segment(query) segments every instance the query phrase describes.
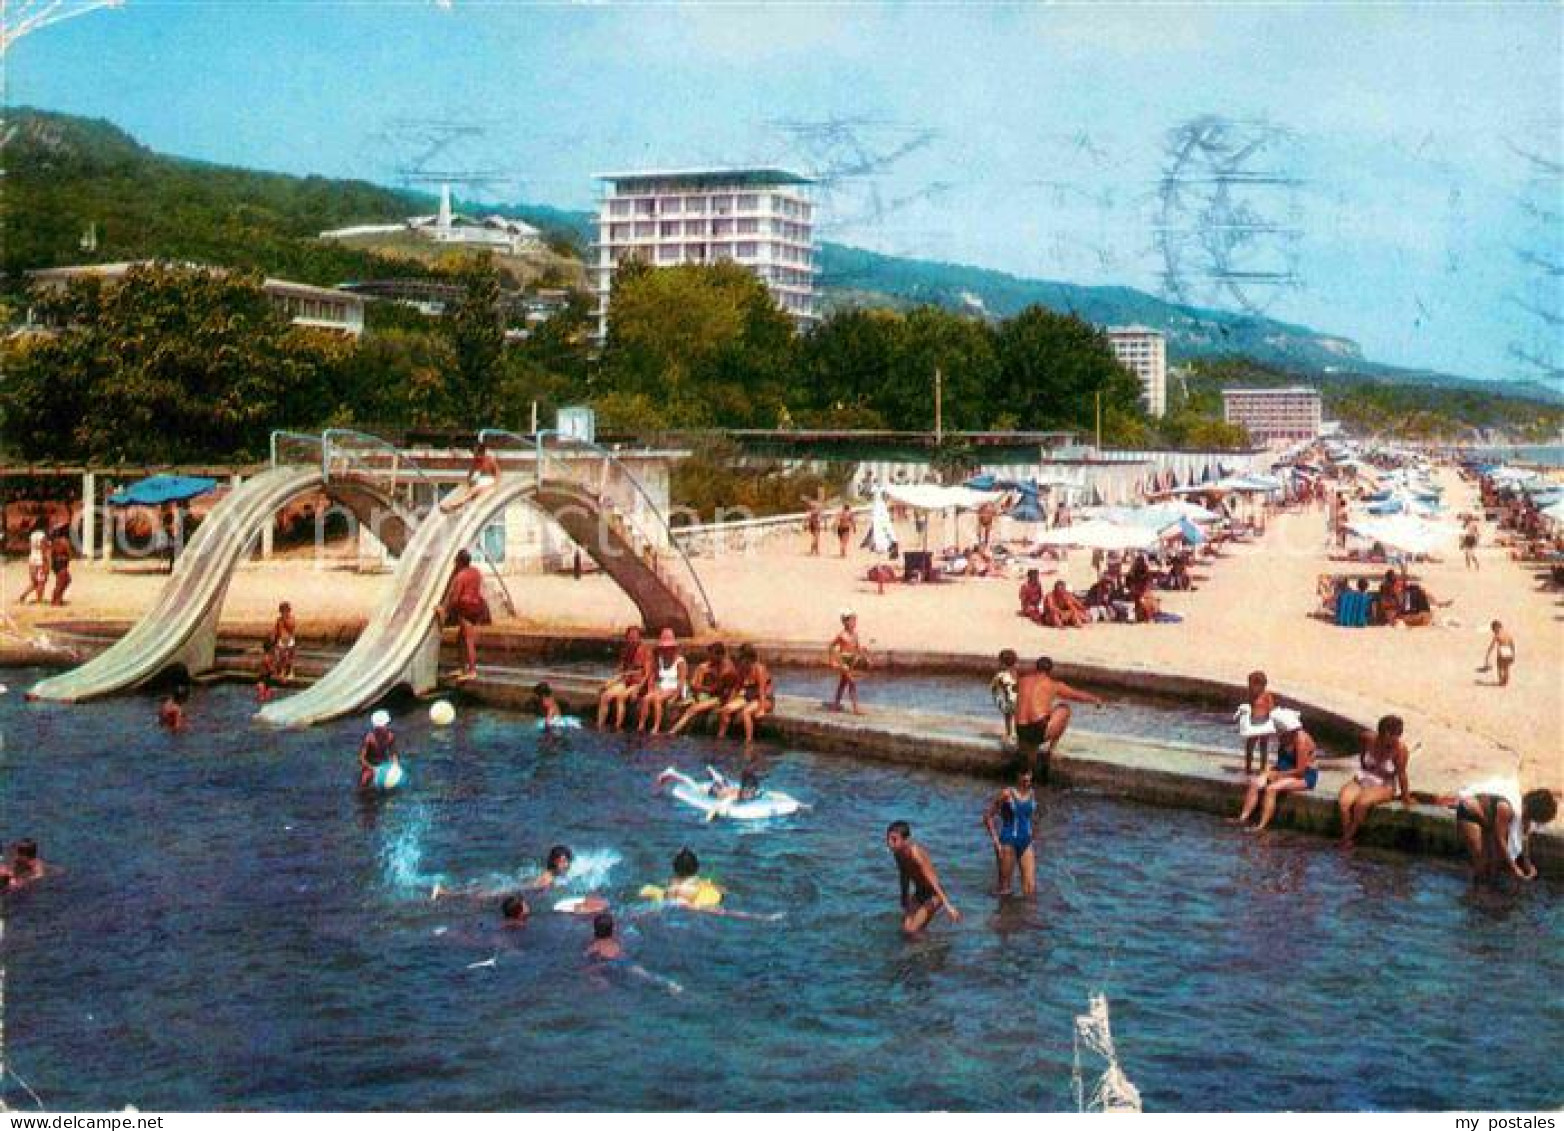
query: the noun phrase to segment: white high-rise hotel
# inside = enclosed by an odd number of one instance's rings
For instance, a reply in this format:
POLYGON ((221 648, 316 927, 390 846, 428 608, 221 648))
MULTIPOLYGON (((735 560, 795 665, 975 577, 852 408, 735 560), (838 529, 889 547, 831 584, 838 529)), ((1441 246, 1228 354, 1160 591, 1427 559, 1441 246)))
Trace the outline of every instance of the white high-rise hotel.
POLYGON ((1160 418, 1166 414, 1167 401, 1166 388, 1166 348, 1164 335, 1159 331, 1142 326, 1108 328, 1107 334, 1112 351, 1117 359, 1140 379, 1142 388, 1142 399, 1149 415, 1160 418))
POLYGON ((807 195, 808 179, 780 169, 754 168, 604 173, 595 177, 607 185, 600 211, 594 284, 598 297, 599 334, 605 336, 614 272, 629 257, 653 267, 731 261, 746 267, 766 282, 781 308, 803 329, 817 320, 812 204, 807 195))

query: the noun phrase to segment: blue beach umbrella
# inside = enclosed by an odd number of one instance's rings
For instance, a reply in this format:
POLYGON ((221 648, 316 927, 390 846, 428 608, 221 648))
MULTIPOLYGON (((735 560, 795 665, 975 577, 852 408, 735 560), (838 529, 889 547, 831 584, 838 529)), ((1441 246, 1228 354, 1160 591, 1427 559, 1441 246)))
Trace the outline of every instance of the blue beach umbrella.
POLYGON ((211 478, 160 474, 145 479, 113 493, 107 501, 110 506, 157 506, 165 503, 186 501, 214 491, 218 482, 211 478))

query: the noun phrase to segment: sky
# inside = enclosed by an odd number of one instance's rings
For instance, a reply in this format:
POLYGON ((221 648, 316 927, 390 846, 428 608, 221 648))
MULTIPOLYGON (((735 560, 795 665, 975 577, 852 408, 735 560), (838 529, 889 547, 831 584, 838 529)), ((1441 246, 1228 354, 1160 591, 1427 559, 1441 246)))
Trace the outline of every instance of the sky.
POLYGON ((106 118, 161 152, 259 168, 400 183, 415 169, 488 175, 456 187, 458 197, 594 208, 596 172, 637 168, 778 164, 819 177, 820 237, 879 250, 1091 285, 1125 285, 1219 309, 1251 311, 1357 340, 1370 359, 1485 378, 1564 378, 1564 4, 1428 3, 1001 4, 997 3, 530 3, 465 0, 132 0, 46 28, 15 43, 7 59, 6 102, 106 118), (459 123, 460 137, 429 123, 459 123))

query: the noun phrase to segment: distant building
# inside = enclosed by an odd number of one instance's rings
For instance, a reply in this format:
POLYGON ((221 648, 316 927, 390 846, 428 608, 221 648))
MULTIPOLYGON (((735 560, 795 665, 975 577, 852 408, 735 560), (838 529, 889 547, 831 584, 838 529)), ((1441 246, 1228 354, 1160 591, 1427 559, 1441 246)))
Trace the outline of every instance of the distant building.
POLYGON ((475 218, 455 213, 452 207, 449 184, 442 186, 437 214, 411 217, 399 223, 360 225, 322 231, 319 238, 340 239, 410 232, 436 243, 485 249, 513 255, 542 249, 544 245, 539 229, 522 221, 497 215, 475 218))
MULTIPOLYGON (((296 325, 343 333, 356 338, 363 334, 365 299, 358 295, 308 284, 268 278, 263 281, 262 288, 274 305, 296 325)), ((72 266, 35 270, 26 274, 33 285, 62 291, 75 279, 94 278, 114 282, 122 281, 133 267, 158 265, 154 260, 72 266)), ((193 270, 207 270, 221 273, 225 269, 204 267, 196 264, 171 264, 193 270)))
POLYGON ((1227 422, 1245 428, 1253 440, 1263 443, 1275 440, 1313 440, 1322 434, 1322 399, 1319 390, 1301 386, 1279 388, 1223 389, 1224 418, 1227 422))
POLYGON ((1107 331, 1110 346, 1116 358, 1140 379, 1142 390, 1142 400, 1149 415, 1159 418, 1165 416, 1167 409, 1167 370, 1165 336, 1159 331, 1142 326, 1111 327, 1107 331))
POLYGON ((749 269, 766 283, 779 305, 802 330, 818 320, 813 205, 807 195, 808 179, 780 169, 755 168, 608 173, 595 175, 608 186, 601 203, 596 258, 591 270, 598 299, 599 335, 605 335, 614 274, 622 263, 633 258, 651 267, 732 261, 749 269))

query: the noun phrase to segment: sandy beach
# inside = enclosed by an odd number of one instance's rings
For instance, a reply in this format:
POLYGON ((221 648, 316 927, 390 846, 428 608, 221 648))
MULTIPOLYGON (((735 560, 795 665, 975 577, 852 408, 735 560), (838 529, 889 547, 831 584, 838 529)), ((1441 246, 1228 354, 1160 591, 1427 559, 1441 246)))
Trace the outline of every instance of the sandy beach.
MULTIPOLYGON (((932 586, 892 585, 882 597, 862 576, 873 559, 865 551, 810 558, 803 535, 778 537, 751 554, 733 553, 696 562, 725 634, 762 640, 825 643, 835 630, 838 609, 852 605, 861 615, 861 633, 871 649, 956 652, 989 657, 1008 645, 1022 654, 1240 683, 1251 668, 1265 669, 1278 692, 1362 721, 1393 712, 1406 717, 1414 789, 1444 791, 1484 776, 1518 773, 1524 785, 1564 789, 1564 599, 1540 587, 1535 570, 1511 561, 1485 525, 1480 570, 1467 570, 1458 555, 1414 569, 1440 603, 1438 626, 1414 629, 1343 629, 1313 618, 1319 574, 1348 567, 1328 561, 1324 510, 1273 515, 1264 537, 1198 566, 1195 592, 1162 594, 1164 609, 1185 618, 1177 625, 1101 625, 1066 631, 1041 628, 1017 617, 1016 579, 968 579, 932 586), (1492 619, 1502 620, 1516 636, 1518 656, 1509 688, 1500 689, 1480 667, 1492 619)), ((267 624, 278 600, 292 600, 306 634, 357 627, 389 589, 389 576, 314 567, 309 561, 275 561, 244 568, 234 577, 225 607, 224 624, 267 624)), ((520 615, 508 624, 572 631, 617 630, 636 617, 633 605, 602 577, 522 576, 506 578, 520 615)), ((25 567, 8 561, 4 573, 5 612, 22 628, 68 620, 129 620, 149 604, 164 579, 163 574, 118 572, 79 563, 66 609, 16 605, 25 567)), ((1039 563, 1081 587, 1091 580, 1090 554, 1077 551, 1062 563, 1039 563)), ((1475 490, 1447 469, 1440 472, 1451 511, 1475 509, 1475 490)))

